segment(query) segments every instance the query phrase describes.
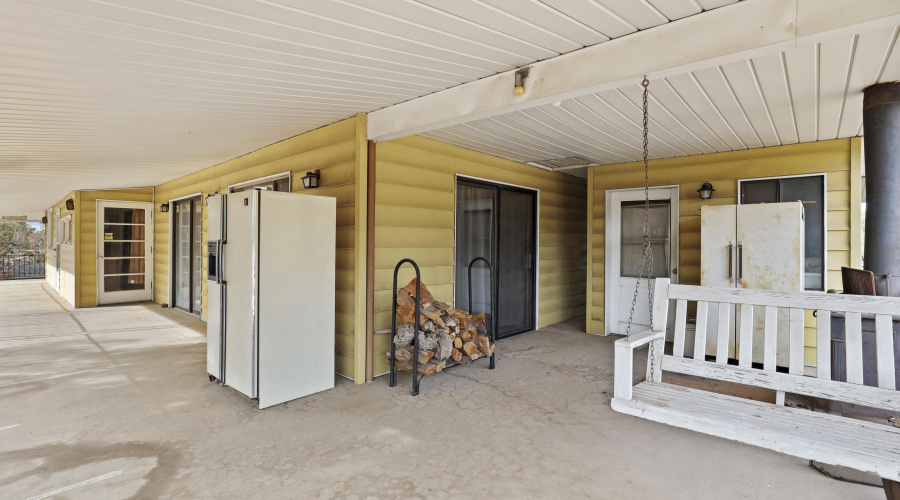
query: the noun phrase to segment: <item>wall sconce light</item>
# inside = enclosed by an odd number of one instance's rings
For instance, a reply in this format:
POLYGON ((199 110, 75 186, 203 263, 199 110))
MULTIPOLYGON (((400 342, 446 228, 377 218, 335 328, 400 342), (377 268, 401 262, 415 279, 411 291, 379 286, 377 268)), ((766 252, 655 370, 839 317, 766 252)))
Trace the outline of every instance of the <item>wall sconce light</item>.
POLYGON ((712 194, 715 190, 710 182, 705 182, 697 191, 699 194, 701 199, 706 200, 711 199, 712 194))
POLYGON ((524 94, 525 90, 524 83, 527 78, 529 74, 530 67, 525 66, 516 71, 515 76, 515 82, 514 91, 515 95, 520 96, 524 94))
POLYGON ((43 224, 47 224, 48 220, 49 219, 45 216, 43 217, 42 217, 41 221, 43 224))
POLYGON ((67 210, 74 210, 75 206, 74 204, 74 200, 71 198, 70 198, 66 200, 65 205, 67 210))
POLYGON ((320 172, 318 168, 316 170, 306 173, 306 175, 302 177, 303 184, 305 189, 313 189, 319 187, 320 172))
POLYGON ((164 203, 160 205, 160 212, 164 213, 169 211, 169 205, 168 203, 164 203))

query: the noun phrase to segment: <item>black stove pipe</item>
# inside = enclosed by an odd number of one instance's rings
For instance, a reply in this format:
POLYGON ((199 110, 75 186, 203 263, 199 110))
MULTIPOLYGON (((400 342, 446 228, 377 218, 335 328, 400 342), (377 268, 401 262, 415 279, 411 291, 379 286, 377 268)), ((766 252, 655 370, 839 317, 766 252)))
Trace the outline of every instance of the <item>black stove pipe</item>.
POLYGON ((900 296, 900 82, 874 84, 865 89, 863 107, 864 145, 866 177, 866 196, 867 200, 864 269, 871 271, 876 275, 876 291, 878 295, 900 296))

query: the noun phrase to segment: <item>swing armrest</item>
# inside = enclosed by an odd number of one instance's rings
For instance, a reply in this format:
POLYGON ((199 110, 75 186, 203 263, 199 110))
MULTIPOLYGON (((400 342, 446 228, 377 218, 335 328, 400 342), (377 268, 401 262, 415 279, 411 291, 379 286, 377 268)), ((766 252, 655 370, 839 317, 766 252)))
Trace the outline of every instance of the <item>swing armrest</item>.
POLYGON ((625 338, 620 339, 615 342, 614 378, 614 398, 626 400, 632 400, 633 357, 634 349, 651 343, 655 343, 654 349, 656 353, 655 359, 651 360, 648 353, 647 381, 661 381, 661 362, 666 331, 647 331, 625 338))

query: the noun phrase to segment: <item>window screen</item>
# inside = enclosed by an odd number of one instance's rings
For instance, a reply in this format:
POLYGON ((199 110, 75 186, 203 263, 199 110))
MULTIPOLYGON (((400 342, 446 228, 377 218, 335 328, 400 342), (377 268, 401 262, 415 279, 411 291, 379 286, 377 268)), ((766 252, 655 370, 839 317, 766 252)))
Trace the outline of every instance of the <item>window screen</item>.
MULTIPOLYGON (((621 208, 621 263, 620 276, 636 278, 640 276, 647 277, 650 263, 646 261, 642 269, 641 262, 643 254, 645 201, 636 202, 623 202, 621 208)), ((651 201, 649 215, 650 243, 653 254, 653 277, 668 277, 671 250, 669 230, 670 226, 670 201, 651 201)))
POLYGON ((231 188, 231 192, 240 192, 260 188, 262 189, 280 192, 290 192, 290 178, 288 177, 278 179, 265 181, 260 183, 243 185, 231 188))
POLYGON ((805 289, 810 290, 824 290, 825 236, 824 176, 797 177, 741 182, 741 204, 804 201, 805 225, 805 289))

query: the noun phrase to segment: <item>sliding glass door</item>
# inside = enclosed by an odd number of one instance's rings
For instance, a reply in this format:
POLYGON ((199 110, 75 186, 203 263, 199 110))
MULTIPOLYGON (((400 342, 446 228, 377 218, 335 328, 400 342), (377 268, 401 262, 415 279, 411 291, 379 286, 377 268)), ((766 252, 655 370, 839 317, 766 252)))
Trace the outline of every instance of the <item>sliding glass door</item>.
POLYGON ((172 219, 174 225, 173 238, 173 267, 172 271, 174 296, 174 307, 195 314, 200 314, 201 307, 202 261, 202 206, 199 198, 173 202, 174 213, 172 219))
POLYGON ((483 263, 475 263, 472 273, 472 313, 487 312, 489 324, 496 325, 497 338, 532 330, 535 326, 536 226, 536 192, 502 185, 460 179, 457 185, 456 210, 455 293, 455 307, 469 309, 468 267, 473 258, 482 257, 490 261, 497 287, 495 298, 491 296, 488 269, 483 263), (496 312, 496 319, 490 316, 496 312))

